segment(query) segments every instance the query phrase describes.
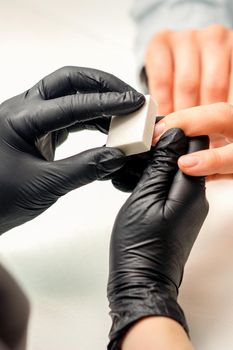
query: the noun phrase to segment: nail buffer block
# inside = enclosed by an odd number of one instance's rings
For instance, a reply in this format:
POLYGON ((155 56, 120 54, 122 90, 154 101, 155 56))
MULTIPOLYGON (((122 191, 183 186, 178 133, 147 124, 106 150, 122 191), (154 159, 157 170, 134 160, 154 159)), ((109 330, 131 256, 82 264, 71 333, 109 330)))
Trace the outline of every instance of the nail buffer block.
POLYGON ((134 112, 127 115, 117 116, 113 116, 111 120, 106 146, 120 149, 122 151, 127 155, 131 155, 149 151, 151 147, 154 125, 156 120, 157 108, 157 104, 150 95, 145 95, 146 100, 144 104, 141 108, 134 112))

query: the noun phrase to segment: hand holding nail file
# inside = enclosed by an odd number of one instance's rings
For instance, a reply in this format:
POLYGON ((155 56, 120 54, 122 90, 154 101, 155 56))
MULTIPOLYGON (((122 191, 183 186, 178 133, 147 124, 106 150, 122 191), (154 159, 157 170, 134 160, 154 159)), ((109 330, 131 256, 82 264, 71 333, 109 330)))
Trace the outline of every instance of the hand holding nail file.
POLYGON ((0 188, 1 198, 5 198, 0 203, 0 234, 32 219, 43 212, 68 192, 97 180, 110 179, 126 162, 126 156, 118 149, 103 147, 92 148, 64 159, 53 161, 56 149, 67 137, 70 132, 88 129, 107 132, 110 122, 110 115, 128 114, 138 109, 145 101, 144 96, 122 81, 110 74, 93 69, 78 67, 63 67, 44 78, 30 89, 0 104, 0 162, 1 166, 0 179, 0 188))
POLYGON ((113 116, 111 122, 108 135, 106 146, 111 147, 117 148, 124 152, 126 156, 145 152, 150 150, 152 142, 152 137, 155 123, 156 119, 157 107, 157 103, 153 100, 151 96, 147 95, 145 96, 146 100, 145 103, 141 108, 136 111, 125 116, 113 116))

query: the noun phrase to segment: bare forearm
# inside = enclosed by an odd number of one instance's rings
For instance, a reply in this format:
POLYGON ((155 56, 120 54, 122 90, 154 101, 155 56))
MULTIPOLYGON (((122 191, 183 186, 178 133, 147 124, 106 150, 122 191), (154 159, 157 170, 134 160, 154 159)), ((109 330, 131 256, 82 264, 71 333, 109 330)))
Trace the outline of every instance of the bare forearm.
POLYGON ((194 350, 194 349, 187 335, 181 325, 177 322, 172 319, 165 317, 148 317, 139 321, 132 326, 126 334, 122 341, 121 350, 145 350, 143 349, 152 350, 194 350))

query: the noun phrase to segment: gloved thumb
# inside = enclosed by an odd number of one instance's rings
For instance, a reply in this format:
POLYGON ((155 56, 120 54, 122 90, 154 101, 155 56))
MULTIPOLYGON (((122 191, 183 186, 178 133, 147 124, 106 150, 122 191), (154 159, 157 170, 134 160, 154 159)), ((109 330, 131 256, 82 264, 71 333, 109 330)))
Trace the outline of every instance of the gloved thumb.
POLYGON ((96 180, 104 180, 105 178, 110 179, 112 174, 113 174, 125 164, 126 157, 120 150, 107 147, 100 147, 98 148, 91 149, 65 159, 60 160, 50 163, 50 170, 52 173, 53 181, 51 181, 51 186, 56 186, 56 191, 61 196, 76 188, 83 186, 96 180))
POLYGON ((147 190, 155 196, 166 199, 175 174, 178 170, 178 166, 177 162, 179 157, 186 153, 187 147, 187 139, 182 130, 177 128, 175 129, 170 129, 163 134, 158 142, 154 148, 151 159, 140 180, 137 186, 134 191, 135 192, 142 189, 144 196, 147 190))

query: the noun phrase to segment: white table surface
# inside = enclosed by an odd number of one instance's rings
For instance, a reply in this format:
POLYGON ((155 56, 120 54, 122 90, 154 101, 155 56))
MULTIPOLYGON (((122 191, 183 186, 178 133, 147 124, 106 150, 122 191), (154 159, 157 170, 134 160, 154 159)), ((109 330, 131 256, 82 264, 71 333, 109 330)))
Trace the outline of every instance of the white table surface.
MULTIPOLYGON (((1 260, 17 278, 29 295, 32 306, 28 345, 28 350, 101 350, 105 348, 110 324, 106 295, 106 288, 108 264, 108 246, 111 229, 115 215, 127 196, 113 189, 110 183, 99 182, 74 191, 60 200, 45 213, 36 219, 1 236, 0 241, 0 250, 1 260)), ((134 58, 132 51, 134 28, 127 14, 131 1, 75 0, 60 1, 56 0, 0 0, 0 7, 0 71, 1 101, 23 91, 34 84, 43 76, 64 65, 89 66, 108 71, 118 76, 137 88, 134 58)), ((210 212, 187 265, 180 296, 180 300, 189 322, 192 338, 197 350, 233 350, 233 182, 215 182, 207 185, 207 193, 210 205, 210 212)), ((85 132, 78 134, 73 134, 57 153, 58 159, 105 143, 105 136, 94 132, 85 132)))

